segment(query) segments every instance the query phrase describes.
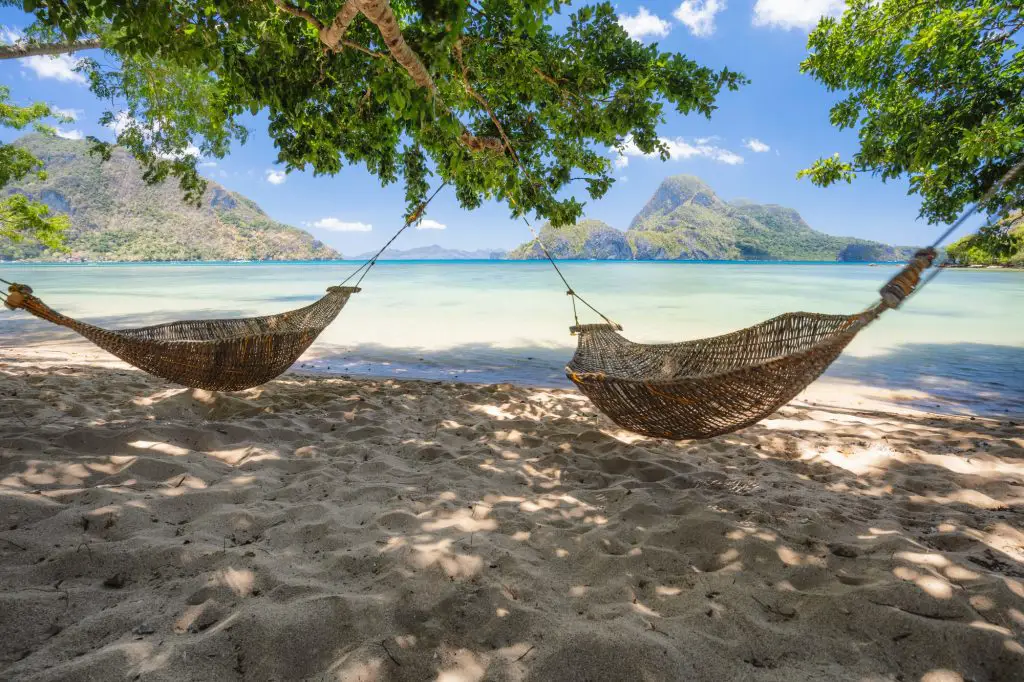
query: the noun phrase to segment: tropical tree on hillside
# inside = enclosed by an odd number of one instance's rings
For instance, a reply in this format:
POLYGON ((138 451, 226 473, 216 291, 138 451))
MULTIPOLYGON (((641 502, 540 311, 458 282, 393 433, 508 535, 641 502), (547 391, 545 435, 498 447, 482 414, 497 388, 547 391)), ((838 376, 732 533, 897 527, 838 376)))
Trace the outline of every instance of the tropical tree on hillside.
MULTIPOLYGON (((839 128, 857 130, 860 140, 859 150, 848 161, 836 156, 822 158, 799 174, 822 186, 852 180, 858 173, 870 173, 886 180, 908 176, 911 193, 921 196, 921 216, 931 222, 949 222, 968 205, 983 199, 990 188, 998 188, 979 208, 996 222, 1024 205, 1024 68, 1020 39, 1024 28, 1024 4, 1019 0, 851 0, 841 18, 823 18, 808 40, 809 53, 801 69, 844 97, 831 108, 831 122, 839 128)), ((1013 221, 999 222, 1009 230, 1013 221)))
POLYGON ((0 49, 0 59, 100 47, 117 58, 113 67, 92 59, 83 64, 96 96, 119 103, 101 119, 117 131, 117 140, 140 160, 150 182, 177 176, 188 198, 197 202, 205 186, 196 169, 198 156, 221 157, 248 133, 239 121, 244 114, 264 112, 269 120, 268 131, 286 168, 334 175, 346 164, 361 164, 385 184, 402 179, 410 212, 442 181, 453 186, 461 206, 472 208, 491 198, 508 203, 514 215, 532 214, 558 225, 573 223, 583 212, 576 187, 598 199, 613 183, 607 149, 621 147, 628 138, 643 152, 667 154, 655 131, 667 108, 710 116, 720 91, 740 86, 743 76, 727 69, 711 70, 683 56, 633 41, 619 25, 612 4, 604 2, 561 16, 564 0, 175 0, 163 3, 22 0, 2 4, 18 6, 36 16, 25 43, 0 49))
MULTIPOLYGON (((14 194, 0 198, 0 238, 17 241, 26 237, 30 237, 51 248, 59 248, 62 235, 69 225, 68 217, 52 214, 48 206, 41 202, 32 200, 21 194, 14 194)), ((43 119, 53 117, 62 118, 43 103, 33 103, 22 107, 11 102, 9 88, 0 85, 0 126, 21 130, 32 128, 46 134, 52 134, 52 129, 42 123, 43 119)), ((45 180, 45 171, 40 160, 25 149, 12 144, 0 143, 0 189, 11 182, 33 175, 45 180)))

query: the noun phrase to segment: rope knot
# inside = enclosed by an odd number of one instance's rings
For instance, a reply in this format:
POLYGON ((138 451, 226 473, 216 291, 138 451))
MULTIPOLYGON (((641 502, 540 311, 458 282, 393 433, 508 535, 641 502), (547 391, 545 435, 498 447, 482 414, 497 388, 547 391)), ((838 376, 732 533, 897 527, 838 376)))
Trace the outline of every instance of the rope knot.
POLYGON ((4 303, 5 307, 11 310, 15 310, 23 308, 28 298, 32 295, 33 291, 30 286, 13 283, 9 287, 8 294, 4 303))
POLYGON ((905 267, 880 290, 881 298, 888 308, 898 308, 903 302, 914 290, 920 282, 922 272, 933 264, 937 254, 936 250, 932 247, 927 247, 916 252, 905 267))

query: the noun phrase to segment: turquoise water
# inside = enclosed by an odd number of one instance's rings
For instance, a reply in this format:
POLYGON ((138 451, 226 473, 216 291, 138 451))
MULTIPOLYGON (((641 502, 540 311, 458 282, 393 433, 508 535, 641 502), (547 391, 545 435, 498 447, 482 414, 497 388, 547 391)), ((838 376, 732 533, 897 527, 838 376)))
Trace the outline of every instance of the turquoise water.
MULTIPOLYGON (((566 385, 562 369, 574 346, 570 300, 550 266, 544 262, 448 261, 379 263, 337 319, 302 362, 306 369, 335 373, 566 385)), ((922 293, 863 332, 829 373, 834 379, 926 393, 941 407, 1000 413, 1024 408, 1024 273, 992 270, 952 270, 944 272, 922 293)), ((727 332, 787 311, 848 313, 860 310, 877 299, 877 289, 898 267, 887 265, 624 262, 565 262, 560 265, 575 289, 625 328, 624 335, 641 342, 675 341, 727 332)), ((354 266, 347 263, 273 264, 0 265, 0 277, 31 284, 39 296, 64 313, 107 326, 135 326, 185 318, 266 314, 298 307, 316 299, 326 287, 342 280, 354 266)), ((43 346, 66 333, 18 312, 0 314, 0 344, 43 346)), ((582 321, 597 319, 581 308, 582 321)))

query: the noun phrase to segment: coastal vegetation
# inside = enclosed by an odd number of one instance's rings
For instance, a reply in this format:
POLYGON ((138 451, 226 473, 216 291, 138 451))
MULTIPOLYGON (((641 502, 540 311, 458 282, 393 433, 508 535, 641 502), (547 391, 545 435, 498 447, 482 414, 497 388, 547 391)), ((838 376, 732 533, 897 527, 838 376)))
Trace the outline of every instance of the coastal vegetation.
MULTIPOLYGON (((829 235, 812 229, 795 210, 777 205, 762 205, 746 201, 723 202, 701 179, 688 175, 677 175, 664 180, 652 197, 633 220, 627 232, 621 232, 597 220, 583 220, 571 226, 556 229, 546 224, 539 236, 554 257, 579 259, 700 260, 894 261, 907 259, 914 249, 907 247, 895 247, 866 240, 829 235)), ((543 252, 535 242, 529 242, 510 252, 509 259, 543 259, 543 252)))
POLYGON ((1018 213, 1001 223, 984 227, 976 233, 956 241, 947 248, 947 254, 952 263, 968 266, 988 265, 997 265, 1013 267, 1024 267, 1024 214, 1018 213))
MULTIPOLYGON (((633 146, 645 153, 669 154, 656 129, 668 109, 711 116, 721 91, 741 87, 746 78, 727 68, 715 69, 629 38, 609 2, 586 6, 555 20, 567 4, 561 0, 486 0, 478 4, 451 0, 272 0, 246 3, 188 0, 171 4, 53 3, 11 2, 36 18, 21 40, 0 50, 0 58, 52 55, 99 47, 115 60, 84 59, 78 67, 99 99, 119 103, 100 118, 117 133, 115 143, 139 159, 147 184, 176 177, 187 201, 201 206, 208 182, 198 174, 198 159, 223 157, 249 134, 245 116, 262 113, 284 169, 334 175, 345 165, 360 164, 386 184, 403 180, 409 214, 422 204, 433 185, 451 184, 462 207, 475 208, 491 198, 506 203, 515 217, 531 214, 558 227, 575 224, 584 211, 579 196, 602 197, 614 181, 606 151, 633 146)), ((858 131, 861 144, 851 158, 825 156, 799 174, 824 187, 866 173, 886 179, 909 178, 910 192, 921 196, 921 215, 930 222, 949 222, 968 205, 983 199, 981 210, 997 220, 1024 206, 1024 173, 1011 174, 1024 160, 1024 56, 1017 37, 1024 26, 1020 3, 1001 0, 965 4, 953 0, 851 0, 841 18, 824 17, 810 36, 802 70, 842 97, 830 111, 834 126, 858 131)), ((783 229, 796 242, 778 245, 740 235, 696 207, 689 222, 706 220, 698 238, 675 229, 631 227, 630 249, 639 256, 672 257, 703 253, 745 258, 770 257, 797 249, 833 250, 783 229)), ((67 223, 46 204, 9 192, 1 227, 9 239, 31 234, 53 249, 67 223)), ((13 157, 7 144, 0 156, 0 184, 45 170, 26 156, 13 157)), ((41 104, 5 108, 1 123, 23 128, 55 113, 41 104)), ((751 224, 792 223, 782 212, 731 204, 732 215, 751 224)), ((872 245, 856 242, 845 255, 875 260, 872 245)), ((109 159, 114 145, 92 138, 93 150, 109 159)))
MULTIPOLYGON (((15 193, 0 197, 0 241, 19 241, 28 238, 37 244, 53 249, 61 247, 64 232, 70 224, 67 216, 53 213, 45 203, 31 200, 22 194, 15 193)), ((0 85, 0 126, 17 130, 33 129, 42 134, 52 134, 52 130, 41 121, 56 116, 47 104, 37 102, 23 107, 10 102, 10 88, 0 85)), ((46 173, 43 162, 23 146, 0 142, 0 189, 10 183, 27 179, 46 180, 46 173)))
POLYGON ((184 203, 178 188, 165 184, 148 185, 138 164, 125 150, 114 150, 107 163, 89 154, 89 142, 32 134, 13 143, 12 148, 41 160, 48 169, 44 177, 28 176, 5 187, 6 199, 17 198, 70 217, 62 249, 32 241, 0 237, 0 260, 16 259, 114 261, 266 260, 318 260, 342 257, 304 231, 271 220, 253 201, 208 180, 198 207, 184 203))

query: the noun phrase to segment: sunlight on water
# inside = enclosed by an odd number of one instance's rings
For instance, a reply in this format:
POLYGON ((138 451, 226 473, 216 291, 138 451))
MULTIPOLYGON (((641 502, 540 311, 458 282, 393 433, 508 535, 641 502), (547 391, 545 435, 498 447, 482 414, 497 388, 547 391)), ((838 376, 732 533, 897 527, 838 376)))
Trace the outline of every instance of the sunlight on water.
MULTIPOLYGON (((576 342, 567 332, 572 322, 571 302, 551 267, 541 262, 396 262, 379 264, 304 362, 308 370, 489 381, 506 380, 563 385, 562 368, 576 342)), ((728 332, 788 311, 852 313, 875 301, 879 286, 897 270, 894 266, 819 264, 753 264, 569 262, 561 266, 575 289, 625 328, 625 335, 636 341, 676 341, 728 332)), ((910 386, 937 382, 980 401, 1024 394, 1024 315, 1024 272, 946 271, 921 294, 862 333, 829 374, 837 377, 910 386)), ((305 305, 346 276, 354 264, 129 265, 65 266, 4 265, 0 270, 2 277, 29 283, 49 304, 67 314, 110 326, 135 326, 185 318, 267 314, 305 305)), ((41 344, 46 326, 20 314, 0 317, 0 334, 41 344)), ((590 311, 580 308, 581 321, 597 321, 590 311)))

